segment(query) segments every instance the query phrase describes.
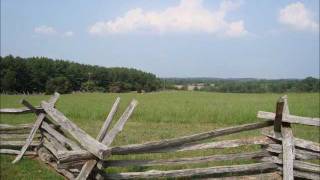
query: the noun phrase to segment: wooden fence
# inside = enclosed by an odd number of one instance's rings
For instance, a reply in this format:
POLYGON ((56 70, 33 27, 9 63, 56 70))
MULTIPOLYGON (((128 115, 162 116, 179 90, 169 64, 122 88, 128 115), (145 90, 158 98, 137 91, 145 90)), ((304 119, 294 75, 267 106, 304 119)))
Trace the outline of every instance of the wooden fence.
POLYGON ((8 125, 0 124, 0 153, 17 155, 13 163, 18 162, 23 156, 36 155, 43 161, 54 168, 59 173, 69 179, 124 179, 147 178, 186 178, 221 177, 264 178, 275 178, 274 173, 282 175, 283 179, 291 179, 295 177, 309 179, 320 179, 320 166, 308 160, 320 159, 320 145, 314 142, 294 137, 290 124, 300 124, 320 127, 320 118, 312 118, 290 115, 286 96, 282 97, 277 101, 275 113, 259 111, 257 117, 262 120, 260 122, 219 129, 192 135, 140 144, 133 144, 122 146, 110 147, 116 135, 121 131, 137 105, 137 100, 132 100, 118 121, 110 128, 111 123, 120 103, 120 98, 116 99, 97 137, 93 138, 75 124, 56 108, 55 104, 59 97, 59 93, 55 93, 48 102, 42 101, 40 106, 35 107, 25 100, 20 101, 26 108, 14 109, 1 109, 0 113, 18 114, 25 113, 35 113, 37 118, 33 124, 8 125), (253 152, 226 154, 216 154, 208 156, 185 158, 154 160, 110 160, 111 155, 123 155, 149 153, 159 153, 189 151, 208 149, 236 148, 251 145, 260 145, 260 150, 253 152), (236 165, 162 171, 154 170, 143 172, 106 173, 103 168, 133 166, 160 166, 205 163, 216 161, 239 160, 254 159, 256 163, 236 165), (245 139, 236 139, 213 142, 202 142, 209 139, 256 129, 262 129, 262 135, 245 139))

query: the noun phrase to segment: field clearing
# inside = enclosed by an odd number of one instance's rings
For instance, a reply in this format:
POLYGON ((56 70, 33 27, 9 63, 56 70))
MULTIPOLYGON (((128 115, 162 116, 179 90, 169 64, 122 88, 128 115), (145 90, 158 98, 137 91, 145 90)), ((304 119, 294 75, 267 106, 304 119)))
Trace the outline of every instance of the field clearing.
MULTIPOLYGON (((70 119, 95 138, 114 101, 117 96, 121 97, 120 107, 115 118, 118 119, 132 98, 138 99, 139 103, 133 115, 126 125, 123 132, 119 134, 112 145, 123 145, 170 138, 201 132, 223 127, 261 121, 256 118, 256 113, 260 110, 274 112, 276 100, 283 94, 243 94, 221 93, 193 92, 179 91, 181 92, 167 92, 140 94, 135 93, 113 94, 96 93, 74 94, 62 95, 57 104, 57 108, 61 111, 70 119)), ((14 165, 11 164, 12 156, 1 155, 1 179, 55 179, 59 176, 54 171, 50 171, 46 166, 40 165, 40 162, 25 158, 20 162, 14 165)), ((311 117, 319 117, 320 110, 319 103, 319 93, 289 93, 288 98, 290 114, 311 117)), ((258 148, 256 145, 248 148, 238 148, 223 150, 207 150, 177 153, 157 154, 148 154, 124 156, 112 156, 112 159, 163 159, 209 155, 221 153, 229 153, 251 151, 258 148)), ((163 167, 147 167, 113 168, 108 169, 109 172, 128 171, 134 171, 156 169, 162 170, 197 167, 204 167, 210 165, 225 165, 230 164, 247 163, 244 161, 237 161, 227 162, 223 162, 207 163, 192 165, 171 166, 163 167)), ((320 133, 318 128, 299 125, 293 127, 295 136, 319 142, 320 133)), ((15 116, 11 115, 0 115, 1 123, 15 124, 26 123, 32 123, 36 119, 33 114, 15 116)), ((21 107, 19 100, 24 96, 12 95, 1 95, 1 108, 12 107, 21 107)), ((223 137, 223 139, 235 138, 243 138, 259 134, 259 130, 230 135, 223 137)), ((35 105, 39 104, 41 100, 47 100, 49 96, 38 95, 25 97, 35 105)), ((222 138, 216 138, 213 140, 222 139, 222 138)))

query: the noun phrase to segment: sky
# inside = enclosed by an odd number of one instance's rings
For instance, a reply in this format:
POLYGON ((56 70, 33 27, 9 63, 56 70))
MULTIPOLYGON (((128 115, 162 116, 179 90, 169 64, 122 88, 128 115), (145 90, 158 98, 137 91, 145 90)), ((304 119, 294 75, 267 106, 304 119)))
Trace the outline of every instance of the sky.
POLYGON ((160 77, 208 77, 231 78, 266 78, 270 79, 289 78, 304 78, 308 76, 319 77, 319 0, 221 0, 116 0, 112 1, 102 0, 85 1, 81 0, 54 1, 50 0, 30 0, 26 1, 12 0, 1 0, 1 56, 11 55, 23 57, 40 56, 108 67, 130 67, 153 73, 160 77))

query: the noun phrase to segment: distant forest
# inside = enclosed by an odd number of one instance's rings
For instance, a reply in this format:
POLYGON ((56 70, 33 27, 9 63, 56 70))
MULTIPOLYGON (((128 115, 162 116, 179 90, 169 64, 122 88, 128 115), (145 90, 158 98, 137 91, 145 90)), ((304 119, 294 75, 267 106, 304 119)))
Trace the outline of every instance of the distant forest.
POLYGON ((69 93, 74 91, 91 92, 127 92, 132 91, 143 92, 148 92, 162 90, 178 89, 176 85, 182 85, 182 90, 187 90, 189 85, 196 85, 194 90, 213 92, 248 93, 259 93, 272 92, 276 93, 293 92, 320 92, 320 80, 316 78, 310 77, 303 79, 282 79, 274 80, 247 78, 222 79, 220 78, 165 78, 159 79, 153 74, 134 69, 126 68, 109 68, 98 66, 88 65, 62 60, 55 60, 44 57, 35 57, 27 58, 15 57, 10 55, 4 57, 0 56, 0 72, 1 84, 0 89, 1 93, 45 93, 50 94, 56 91, 63 93, 69 93))
POLYGON ((175 85, 181 85, 183 86, 182 90, 186 90, 188 85, 199 85, 194 89, 200 91, 219 92, 242 93, 261 93, 272 92, 276 93, 293 92, 320 92, 320 80, 312 77, 308 77, 304 79, 285 79, 269 80, 265 79, 243 78, 222 79, 220 78, 166 78, 162 79, 167 89, 177 89, 175 85))
POLYGON ((140 91, 144 91, 148 92, 158 90, 161 84, 160 80, 153 74, 134 69, 124 68, 109 68, 82 64, 61 60, 55 60, 44 57, 37 57, 25 58, 10 56, 0 57, 0 69, 1 85, 0 89, 1 93, 44 93, 50 94, 56 91, 63 93, 69 93, 73 91, 86 91, 117 92, 140 91))

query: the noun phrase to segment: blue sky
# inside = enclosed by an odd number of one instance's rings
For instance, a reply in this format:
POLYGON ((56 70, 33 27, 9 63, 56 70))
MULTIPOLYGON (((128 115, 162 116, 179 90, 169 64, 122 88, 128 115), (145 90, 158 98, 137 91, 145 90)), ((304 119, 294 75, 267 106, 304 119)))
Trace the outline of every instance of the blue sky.
POLYGON ((38 56, 46 56, 51 58, 71 60, 82 63, 112 67, 116 66, 131 67, 154 73, 160 77, 219 77, 226 78, 230 77, 283 78, 303 78, 307 76, 319 77, 319 0, 298 1, 284 0, 235 0, 231 1, 187 0, 154 0, 82 1, 70 0, 66 1, 32 0, 28 1, 8 0, 1 0, 1 56, 10 54, 23 57, 38 56))

